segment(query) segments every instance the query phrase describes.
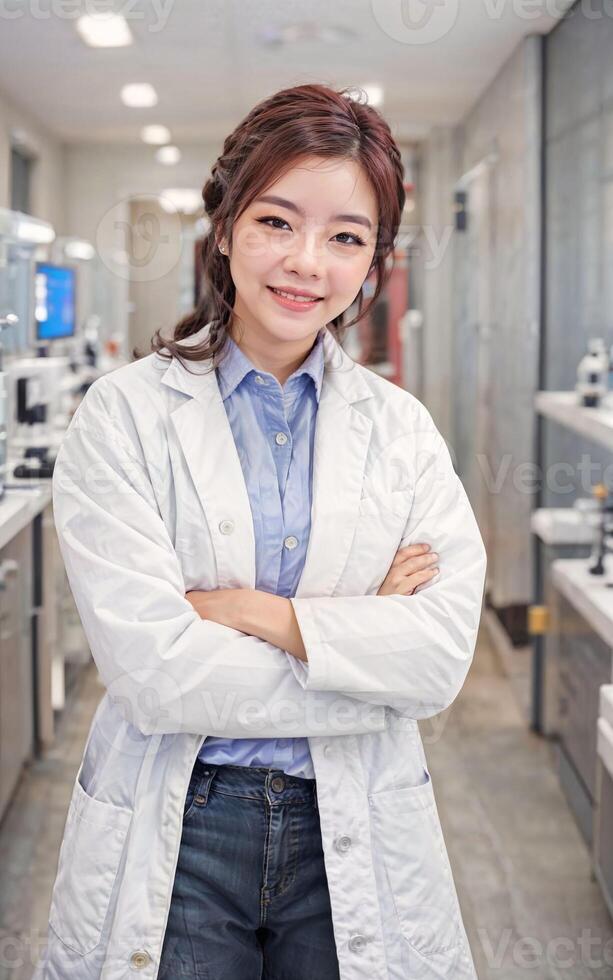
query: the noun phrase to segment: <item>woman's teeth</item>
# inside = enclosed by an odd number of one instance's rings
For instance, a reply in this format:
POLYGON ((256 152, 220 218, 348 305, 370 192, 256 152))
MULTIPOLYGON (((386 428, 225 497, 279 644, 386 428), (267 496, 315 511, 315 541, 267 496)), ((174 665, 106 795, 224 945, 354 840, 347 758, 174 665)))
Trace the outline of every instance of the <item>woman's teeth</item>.
POLYGON ((292 294, 271 287, 271 290, 281 296, 283 296, 291 300, 299 302, 315 302, 319 301, 317 297, 309 297, 292 294))

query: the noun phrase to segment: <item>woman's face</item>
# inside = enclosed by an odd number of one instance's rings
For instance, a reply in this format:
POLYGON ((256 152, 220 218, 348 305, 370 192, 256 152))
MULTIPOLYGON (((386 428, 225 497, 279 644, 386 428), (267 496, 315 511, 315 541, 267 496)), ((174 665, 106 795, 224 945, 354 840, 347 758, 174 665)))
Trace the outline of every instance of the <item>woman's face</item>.
POLYGON ((252 341, 258 337, 264 342, 312 340, 319 329, 348 308, 355 299, 369 271, 376 245, 378 216, 376 196, 360 166, 352 161, 307 156, 259 195, 233 224, 230 269, 236 292, 234 312, 252 341), (314 295, 318 299, 308 302, 285 302, 274 294, 273 287, 314 295))

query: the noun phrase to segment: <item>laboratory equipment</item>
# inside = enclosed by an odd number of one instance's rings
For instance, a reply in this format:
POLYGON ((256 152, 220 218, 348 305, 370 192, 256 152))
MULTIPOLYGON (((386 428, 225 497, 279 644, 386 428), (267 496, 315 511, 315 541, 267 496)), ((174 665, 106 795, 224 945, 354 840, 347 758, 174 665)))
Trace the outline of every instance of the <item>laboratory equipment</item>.
POLYGON ((11 312, 0 318, 0 501, 5 493, 7 449, 7 437, 8 402, 6 376, 3 367, 3 354, 2 333, 3 329, 12 328, 18 325, 19 319, 16 314, 11 312))
POLYGON ((32 345, 32 328, 34 320, 34 275, 36 258, 44 257, 44 253, 55 236, 54 229, 49 223, 21 213, 0 208, 0 312, 10 310, 18 316, 18 324, 4 333, 3 341, 5 358, 28 353, 32 345))
POLYGON ((36 338, 37 342, 73 337, 76 331, 76 280, 75 271, 72 267, 55 265, 47 262, 37 262, 35 276, 35 306, 36 338))
POLYGON ((10 454, 8 468, 9 474, 17 478, 44 478, 52 476, 54 460, 68 420, 67 399, 73 393, 68 356, 54 357, 19 358, 7 365, 9 405, 12 409, 9 419, 8 436, 10 454))
POLYGON ((593 495, 599 503, 599 520, 596 532, 594 547, 591 557, 593 563, 588 567, 591 575, 604 575, 606 571, 604 560, 606 555, 611 549, 607 543, 607 538, 613 537, 613 523, 609 516, 613 511, 613 504, 608 504, 609 494, 608 487, 602 482, 593 487, 593 495))
POLYGON ((607 392, 609 365, 609 357, 603 338, 593 338, 588 341, 588 351, 578 364, 576 390, 579 395, 580 404, 586 407, 598 407, 607 392))

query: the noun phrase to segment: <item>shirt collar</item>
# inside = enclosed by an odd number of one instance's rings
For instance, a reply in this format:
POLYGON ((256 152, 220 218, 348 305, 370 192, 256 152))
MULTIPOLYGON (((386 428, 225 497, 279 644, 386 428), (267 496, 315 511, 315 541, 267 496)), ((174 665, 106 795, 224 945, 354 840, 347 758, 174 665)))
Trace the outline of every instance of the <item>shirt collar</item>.
MULTIPOLYGON (((259 391, 261 386, 253 381, 256 375, 275 380, 274 375, 256 368, 251 361, 236 343, 230 335, 227 335, 223 349, 223 356, 217 368, 217 373, 221 395, 224 400, 233 392, 246 376, 252 372, 251 382, 254 389, 259 391)), ((324 371, 324 356, 323 341, 325 326, 318 333, 315 341, 307 356, 287 380, 286 385, 303 374, 310 376, 314 385, 317 401, 319 403, 324 371)))

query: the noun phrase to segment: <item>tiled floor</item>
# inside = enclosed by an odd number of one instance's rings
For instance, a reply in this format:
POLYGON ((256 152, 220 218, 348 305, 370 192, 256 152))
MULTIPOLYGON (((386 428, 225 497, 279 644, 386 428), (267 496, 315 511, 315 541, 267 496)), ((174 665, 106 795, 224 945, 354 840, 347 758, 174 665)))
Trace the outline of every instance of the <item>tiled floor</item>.
MULTIPOLYGON (((464 689, 448 711, 420 724, 431 770, 436 797, 480 980, 613 980, 613 926, 590 871, 589 858, 557 783, 553 745, 528 731, 512 688, 483 635, 464 689)), ((68 799, 91 717, 102 690, 93 666, 83 673, 74 707, 65 714, 53 752, 27 769, 0 830, 0 980, 29 980, 38 951, 46 938, 48 906, 68 799)))

